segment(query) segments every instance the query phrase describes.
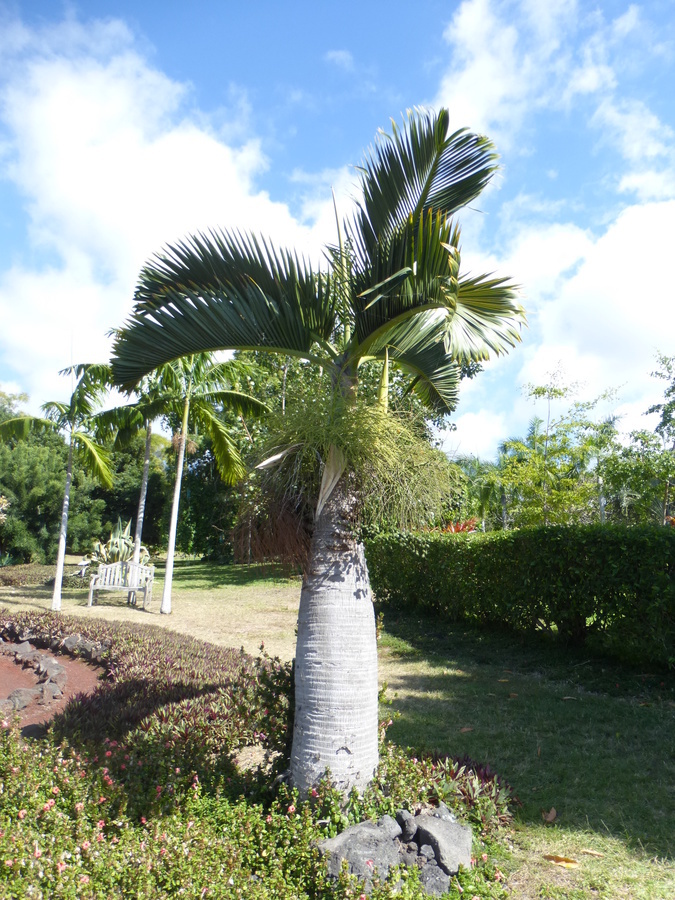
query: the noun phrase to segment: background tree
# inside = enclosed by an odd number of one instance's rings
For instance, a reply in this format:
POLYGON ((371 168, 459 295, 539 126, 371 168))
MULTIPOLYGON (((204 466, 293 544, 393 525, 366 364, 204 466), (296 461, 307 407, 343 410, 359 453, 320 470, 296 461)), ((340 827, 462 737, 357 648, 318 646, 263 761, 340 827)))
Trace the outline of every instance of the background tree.
POLYGON ((236 446, 218 412, 222 406, 245 415, 259 415, 265 411, 265 406, 253 397, 227 388, 234 377, 241 372, 241 366, 235 361, 217 362, 211 354, 203 352, 179 358, 163 368, 162 379, 166 390, 161 396, 165 415, 177 414, 181 410, 180 429, 177 433, 177 462, 170 522, 164 586, 160 613, 170 614, 173 570, 183 469, 189 427, 208 434, 215 463, 221 477, 226 483, 233 484, 245 477, 246 470, 236 446), (170 378, 169 370, 174 374, 170 378))
POLYGON ((113 473, 113 485, 109 490, 97 485, 93 495, 105 504, 104 520, 95 537, 101 538, 113 528, 118 518, 125 522, 134 520, 134 545, 137 538, 150 548, 162 548, 166 546, 168 517, 171 495, 171 486, 169 478, 171 443, 163 434, 151 431, 148 449, 147 433, 140 425, 138 430, 128 434, 123 441, 115 441, 111 447, 111 469, 113 473), (139 501, 144 494, 143 519, 139 529, 139 501), (144 478, 147 463, 147 483, 144 492, 144 478))
POLYGON ((481 460, 477 457, 460 457, 455 461, 465 476, 464 489, 457 517, 458 520, 477 519, 482 532, 503 526, 501 498, 504 490, 501 479, 500 467, 498 463, 481 460))
POLYGON ((599 520, 601 491, 599 462, 612 451, 616 440, 616 429, 612 420, 595 421, 592 414, 598 403, 609 395, 604 395, 591 402, 575 402, 554 416, 552 412, 552 403, 571 398, 574 388, 563 384, 555 377, 546 386, 527 386, 528 395, 535 401, 545 401, 545 418, 533 417, 526 437, 510 439, 504 442, 499 461, 499 476, 507 508, 508 523, 515 526, 586 523, 599 520))
POLYGON ((108 366, 81 364, 64 370, 59 374, 72 375, 78 379, 68 404, 54 401, 41 406, 46 418, 20 416, 6 419, 0 423, 0 440, 24 439, 32 433, 47 432, 59 433, 65 430, 68 443, 68 459, 61 517, 56 571, 51 610, 58 611, 61 607, 61 591, 66 548, 70 494, 75 460, 108 488, 113 484, 108 451, 95 441, 93 420, 96 408, 107 391, 111 380, 111 373, 108 366))
MULTIPOLYGON (((68 458, 68 447, 60 433, 31 433, 24 440, 0 442, 0 489, 12 503, 5 527, 0 537, 0 550, 8 563, 53 562, 57 558, 60 518, 68 458)), ((73 473, 69 510, 68 531, 68 543, 71 553, 86 553, 94 538, 100 536, 106 503, 96 492, 97 484, 83 469, 77 467, 73 473)))
POLYGON ((610 516, 616 521, 632 524, 652 523, 661 525, 674 524, 675 500, 673 490, 675 483, 675 357, 669 357, 660 353, 656 356, 658 367, 651 375, 667 382, 663 402, 651 406, 645 414, 659 414, 659 420, 653 432, 642 430, 632 432, 627 443, 620 447, 603 462, 602 473, 608 498, 610 516))
MULTIPOLYGON (((411 112, 402 130, 392 124, 392 135, 380 137, 361 168, 361 199, 353 216, 342 224, 337 246, 329 248, 329 269, 319 273, 295 253, 275 250, 268 242, 252 235, 222 232, 188 238, 153 260, 141 273, 132 319, 116 340, 113 363, 117 382, 129 383, 176 356, 215 348, 254 349, 306 360, 324 371, 325 394, 316 398, 317 415, 294 421, 294 436, 322 465, 310 559, 302 588, 296 657, 295 718, 291 764, 292 781, 304 792, 328 769, 343 790, 367 785, 377 764, 377 662, 374 621, 365 556, 353 530, 361 492, 370 471, 384 478, 407 434, 400 421, 386 413, 390 368, 400 369, 425 405, 448 413, 456 404, 460 362, 477 361, 516 344, 523 315, 512 286, 502 279, 460 277, 459 231, 451 216, 478 195, 497 168, 493 145, 485 138, 464 131, 448 134, 448 113, 411 112), (370 359, 380 361, 380 387, 375 405, 359 402, 359 368, 370 359)), ((280 463, 288 459, 295 444, 285 443, 275 455, 280 463)))
POLYGON ((660 435, 646 431, 632 432, 627 445, 617 447, 614 453, 604 460, 600 469, 607 501, 607 520, 629 525, 640 524, 669 524, 673 504, 672 487, 675 482, 675 451, 664 446, 660 435))
MULTIPOLYGON (((156 419, 170 415, 183 405, 182 383, 175 366, 167 365, 152 372, 135 385, 132 392, 134 401, 105 411, 96 418, 100 428, 108 429, 114 440, 113 449, 120 453, 128 449, 141 433, 144 437, 143 452, 135 459, 142 458, 139 485, 136 491, 136 508, 133 562, 138 564, 143 533, 151 465, 153 457, 153 424, 156 419)), ((163 470, 155 465, 154 476, 156 481, 163 470)), ((164 500, 155 494, 155 500, 160 502, 164 500)), ((125 476, 133 474, 126 469, 125 476)), ((154 442, 158 443, 156 436, 154 442)))

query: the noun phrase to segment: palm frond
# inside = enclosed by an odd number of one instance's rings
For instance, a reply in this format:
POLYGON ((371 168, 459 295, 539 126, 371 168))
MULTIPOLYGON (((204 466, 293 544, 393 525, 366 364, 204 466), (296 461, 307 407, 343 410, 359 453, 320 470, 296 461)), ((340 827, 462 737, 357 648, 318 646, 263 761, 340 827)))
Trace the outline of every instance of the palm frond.
POLYGON ((193 394, 191 403, 193 409, 202 402, 210 406, 222 406, 224 410, 231 411, 239 415, 256 417, 269 412, 268 406, 262 402, 251 396, 240 392, 228 390, 206 391, 193 394))
POLYGON ((77 452, 85 467, 99 482, 103 487, 111 488, 113 483, 112 462, 110 454, 107 449, 98 444, 87 434, 81 431, 77 431, 72 433, 72 440, 77 448, 77 452))
POLYGON ((212 411, 205 407, 199 411, 201 422, 206 427, 212 442, 213 453, 215 458, 219 473, 223 481, 228 484, 235 484, 243 479, 246 475, 247 470, 242 461, 240 455, 225 426, 212 411))
POLYGON ((70 399, 68 419, 72 424, 79 421, 92 414, 109 388, 112 384, 112 370, 108 364, 80 363, 61 370, 58 374, 65 375, 73 375, 78 379, 70 399))
POLYGON ((219 349, 265 350, 311 359, 313 345, 329 342, 335 326, 335 310, 329 280, 313 271, 307 262, 289 251, 277 251, 267 242, 253 235, 221 231, 194 236, 167 248, 142 270, 136 293, 136 305, 130 320, 117 336, 114 346, 113 369, 116 383, 130 384, 161 364, 194 353, 219 349))
POLYGON ((447 315, 432 312, 422 314, 406 320, 390 330, 381 334, 380 338, 371 345, 371 355, 381 359, 386 348, 390 360, 413 377, 410 387, 427 407, 437 412, 449 413, 456 407, 459 394, 460 368, 447 351, 444 340, 447 315))
POLYGON ((13 439, 22 440, 28 437, 29 434, 35 433, 53 432, 59 428, 50 419, 46 419, 30 416, 21 416, 8 419, 0 423, 0 440, 7 441, 13 439))
POLYGON ((411 217, 385 241, 379 242, 369 268, 354 271, 354 288, 356 295, 353 300, 355 331, 359 344, 363 346, 382 328, 390 325, 400 318, 435 308, 453 309, 456 303, 460 255, 458 247, 459 230, 439 215, 430 211, 414 222, 411 217))
POLYGON ((446 346, 450 355, 459 362, 466 362, 487 359, 492 352, 498 355, 506 352, 509 347, 513 347, 521 340, 520 328, 526 321, 524 309, 517 299, 517 288, 507 278, 480 277, 460 279, 454 313, 447 321, 446 346))
POLYGON ((436 113, 417 109, 408 111, 407 120, 401 129, 392 120, 392 133, 388 135, 382 132, 367 155, 362 168, 361 185, 364 200, 348 230, 350 236, 359 235, 365 246, 372 246, 412 216, 414 222, 429 209, 448 217, 479 195, 496 170, 496 153, 492 142, 484 136, 473 134, 464 128, 448 135, 449 113, 445 108, 436 113))

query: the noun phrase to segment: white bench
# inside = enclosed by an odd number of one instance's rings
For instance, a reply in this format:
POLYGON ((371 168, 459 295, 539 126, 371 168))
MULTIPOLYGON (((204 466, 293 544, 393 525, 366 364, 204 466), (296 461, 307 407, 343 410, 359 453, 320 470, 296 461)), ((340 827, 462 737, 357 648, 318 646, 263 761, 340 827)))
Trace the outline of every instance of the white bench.
POLYGON ((128 561, 107 564, 99 565, 97 574, 91 576, 88 602, 88 606, 92 606, 95 591, 119 591, 128 593, 127 603, 136 605, 136 594, 143 593, 143 610, 147 608, 151 601, 154 572, 154 566, 141 565, 128 561))

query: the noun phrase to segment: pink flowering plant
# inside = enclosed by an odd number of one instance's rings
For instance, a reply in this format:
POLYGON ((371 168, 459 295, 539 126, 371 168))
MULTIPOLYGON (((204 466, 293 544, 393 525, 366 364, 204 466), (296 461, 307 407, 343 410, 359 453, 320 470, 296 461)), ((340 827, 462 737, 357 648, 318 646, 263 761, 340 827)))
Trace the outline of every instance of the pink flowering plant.
MULTIPOLYGON (((291 710, 289 669, 275 660, 253 658, 160 630, 29 613, 0 618, 0 633, 10 641, 29 635, 32 642, 45 647, 75 631, 93 641, 106 641, 105 676, 92 696, 74 698, 43 739, 22 740, 17 724, 5 718, 0 733, 0 897, 92 898, 126 896, 149 898, 250 898, 254 900, 355 900, 363 895, 363 885, 346 874, 331 882, 316 843, 359 820, 442 799, 478 828, 473 869, 460 872, 447 897, 505 898, 502 874, 507 868, 491 839, 509 816, 509 797, 495 794, 496 779, 477 780, 471 767, 425 757, 418 759, 384 742, 379 774, 363 797, 352 796, 346 804, 325 780, 304 801, 274 776, 285 768, 291 710), (257 769, 246 769, 239 763, 238 750, 253 743, 268 754, 257 769)), ((403 870, 384 882, 373 882, 372 900, 420 900, 424 896, 415 870, 403 870)))

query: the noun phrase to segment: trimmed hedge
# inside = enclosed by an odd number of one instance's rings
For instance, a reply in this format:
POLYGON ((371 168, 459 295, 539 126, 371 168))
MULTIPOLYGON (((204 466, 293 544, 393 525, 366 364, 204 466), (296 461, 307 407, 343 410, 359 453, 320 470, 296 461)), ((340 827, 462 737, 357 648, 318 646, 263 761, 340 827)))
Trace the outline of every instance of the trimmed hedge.
POLYGON ((377 599, 395 607, 419 608, 438 613, 452 622, 467 621, 482 625, 501 625, 522 633, 548 629, 571 643, 590 645, 626 661, 675 665, 675 528, 595 526, 543 527, 484 534, 397 533, 366 538, 365 545, 372 586, 377 599))

